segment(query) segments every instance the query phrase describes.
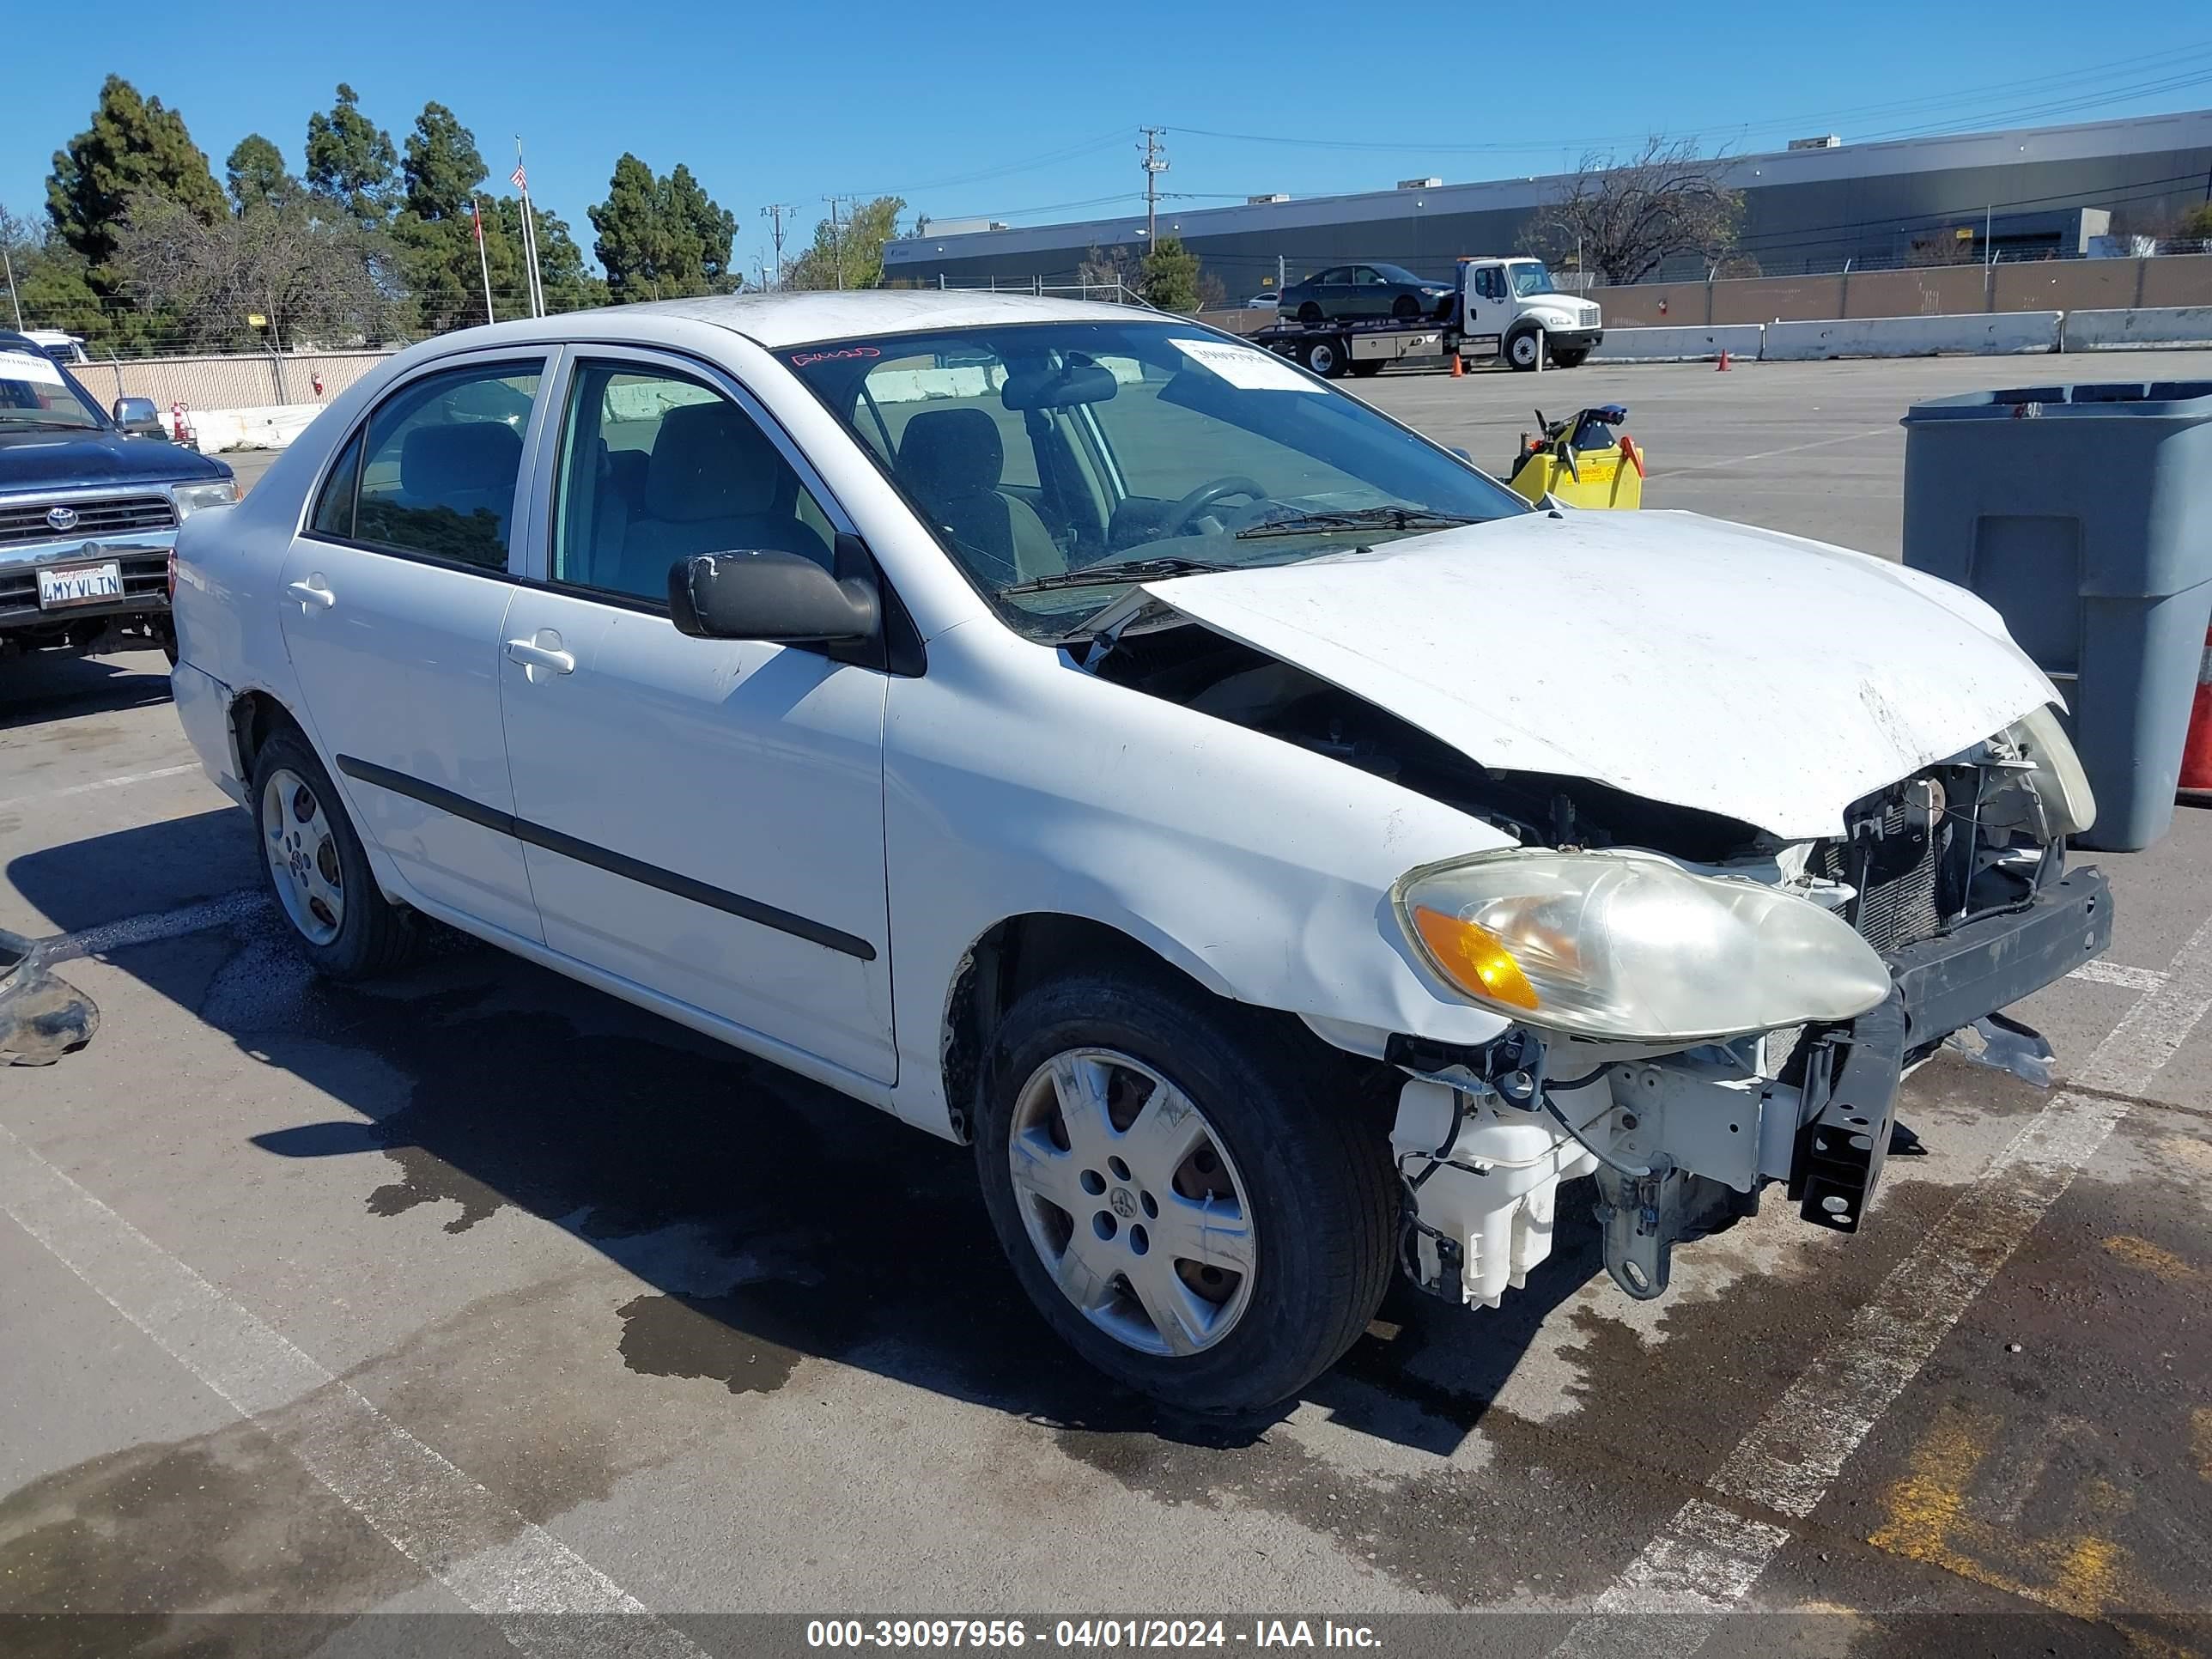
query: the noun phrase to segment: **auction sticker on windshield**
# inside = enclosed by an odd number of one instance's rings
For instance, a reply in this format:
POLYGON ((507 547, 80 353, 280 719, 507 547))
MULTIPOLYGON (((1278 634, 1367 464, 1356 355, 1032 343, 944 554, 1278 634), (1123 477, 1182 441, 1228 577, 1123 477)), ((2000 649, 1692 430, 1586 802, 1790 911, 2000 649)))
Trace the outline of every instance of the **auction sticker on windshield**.
POLYGON ((1202 341, 1176 337, 1170 343, 1188 357, 1239 388, 1323 393, 1326 388, 1307 378, 1271 353, 1226 342, 1202 341))
POLYGON ((58 386, 64 383, 60 369, 42 355, 12 351, 0 351, 0 380, 27 381, 58 386))

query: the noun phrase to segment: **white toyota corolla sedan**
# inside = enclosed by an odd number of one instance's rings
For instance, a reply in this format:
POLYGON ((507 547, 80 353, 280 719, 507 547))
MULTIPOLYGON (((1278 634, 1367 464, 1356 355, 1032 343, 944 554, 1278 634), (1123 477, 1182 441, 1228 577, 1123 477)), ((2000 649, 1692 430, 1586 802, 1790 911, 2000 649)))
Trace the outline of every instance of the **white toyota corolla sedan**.
POLYGON ((2106 884, 2063 851, 2094 809, 2046 679, 1972 595, 1868 556, 1692 516, 1534 510, 1459 457, 1285 362, 1176 316, 1006 295, 879 292, 686 300, 460 331, 409 349, 337 399, 239 507, 195 514, 178 544, 176 706, 208 772, 253 815, 273 896, 317 967, 347 978, 398 967, 432 916, 976 1148, 982 1196, 1018 1276, 1059 1334, 1106 1372, 1188 1408, 1229 1411, 1279 1400, 1333 1363, 1365 1327, 1395 1267, 1452 1301, 1490 1306, 1546 1256, 1559 1184, 1591 1175, 1609 1271, 1635 1297, 1664 1290, 1671 1248, 1743 1216, 1778 1182, 1810 1222, 1853 1231, 1876 1187, 1901 1073, 1965 1026, 2020 1063, 2036 1039, 1986 1018, 2102 950, 2111 927, 2106 884))

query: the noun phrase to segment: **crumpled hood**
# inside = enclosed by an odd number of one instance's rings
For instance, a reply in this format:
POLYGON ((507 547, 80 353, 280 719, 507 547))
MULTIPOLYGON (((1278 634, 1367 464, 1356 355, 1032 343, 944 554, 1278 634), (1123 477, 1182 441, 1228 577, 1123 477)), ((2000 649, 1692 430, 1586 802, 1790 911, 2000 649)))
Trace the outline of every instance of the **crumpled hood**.
POLYGON ((1722 813, 1790 840, 1839 835, 1849 804, 1971 745, 2059 695, 1984 603, 1964 590, 1875 556, 1686 513, 1533 514, 1299 563, 1154 580, 1144 591, 1182 614, 1386 708, 1488 767, 1588 778, 1648 799, 1722 813))

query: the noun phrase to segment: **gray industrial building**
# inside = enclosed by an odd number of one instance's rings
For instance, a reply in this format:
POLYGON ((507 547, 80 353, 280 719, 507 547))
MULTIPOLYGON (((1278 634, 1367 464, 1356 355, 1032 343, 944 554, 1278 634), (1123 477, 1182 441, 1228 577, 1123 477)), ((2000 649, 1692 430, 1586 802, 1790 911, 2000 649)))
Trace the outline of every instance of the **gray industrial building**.
MULTIPOLYGON (((1953 238, 2005 259, 2087 253, 2106 233, 2156 224, 2212 198, 2212 110, 2115 121, 1854 144, 1825 140, 1731 161, 1727 182, 1744 195, 1741 252, 1769 276, 1896 265, 1913 261, 1915 246, 1953 238)), ((1319 266, 1354 258, 1396 263, 1425 276, 1448 276, 1457 255, 1520 252, 1533 214, 1562 189, 1565 174, 1460 184, 1414 180, 1389 191, 1302 199, 1259 197, 1246 205, 1159 214, 1160 234, 1178 234, 1235 299, 1273 283, 1280 263, 1292 282, 1319 266)), ((1143 249, 1146 222, 1141 215, 1085 222, 920 235, 886 246, 886 280, 919 285, 1073 282, 1090 247, 1143 249)))

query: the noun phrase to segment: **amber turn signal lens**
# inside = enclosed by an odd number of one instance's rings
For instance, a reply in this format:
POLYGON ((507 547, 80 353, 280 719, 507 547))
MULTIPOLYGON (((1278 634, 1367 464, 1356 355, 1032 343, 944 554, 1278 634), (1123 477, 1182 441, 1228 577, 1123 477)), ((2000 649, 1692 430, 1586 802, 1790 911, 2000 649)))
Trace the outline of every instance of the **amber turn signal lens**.
POLYGON ((1538 1009, 1540 999, 1503 942, 1482 926, 1425 907, 1414 906, 1412 912, 1414 927, 1441 970, 1466 991, 1518 1008, 1532 1011, 1538 1009))

